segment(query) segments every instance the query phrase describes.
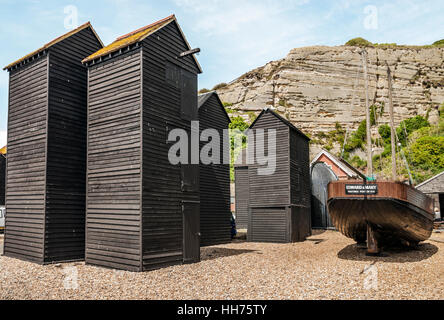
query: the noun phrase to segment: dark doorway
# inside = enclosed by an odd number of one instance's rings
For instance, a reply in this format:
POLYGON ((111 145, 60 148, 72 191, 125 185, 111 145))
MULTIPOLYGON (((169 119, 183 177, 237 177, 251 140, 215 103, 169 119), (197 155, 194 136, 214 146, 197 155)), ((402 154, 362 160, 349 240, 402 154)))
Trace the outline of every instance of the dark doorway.
POLYGON ((183 245, 184 263, 195 263, 200 261, 200 207, 198 203, 190 203, 184 202, 182 207, 183 215, 183 245))
POLYGON ((312 228, 317 229, 333 229, 334 227, 330 217, 328 213, 327 204, 328 196, 327 187, 330 182, 339 180, 334 173, 325 163, 320 162, 313 165, 311 174, 312 176, 312 228))

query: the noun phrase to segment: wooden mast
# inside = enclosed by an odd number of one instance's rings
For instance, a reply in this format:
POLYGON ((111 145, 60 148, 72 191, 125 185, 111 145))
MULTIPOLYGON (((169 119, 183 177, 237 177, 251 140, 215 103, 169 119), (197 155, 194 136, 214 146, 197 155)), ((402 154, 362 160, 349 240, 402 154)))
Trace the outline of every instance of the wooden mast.
POLYGON ((362 52, 364 71, 365 82, 366 102, 366 115, 367 137, 367 176, 372 178, 373 174, 372 151, 371 126, 371 121, 369 101, 369 87, 368 78, 367 55, 367 51, 364 49, 362 52))
POLYGON ((396 151, 396 135, 395 131, 394 110, 392 92, 392 79, 391 70, 387 62, 388 84, 389 98, 390 116, 391 138, 392 161, 392 176, 394 181, 397 181, 397 172, 396 151))

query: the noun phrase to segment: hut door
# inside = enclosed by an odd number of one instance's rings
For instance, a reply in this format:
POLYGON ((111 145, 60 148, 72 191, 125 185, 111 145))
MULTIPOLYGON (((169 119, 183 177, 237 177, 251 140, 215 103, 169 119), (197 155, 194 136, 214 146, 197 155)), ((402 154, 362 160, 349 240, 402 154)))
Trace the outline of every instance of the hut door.
POLYGON ((183 217, 183 255, 184 263, 195 263, 200 261, 200 207, 198 203, 192 203, 184 202, 182 207, 183 217))

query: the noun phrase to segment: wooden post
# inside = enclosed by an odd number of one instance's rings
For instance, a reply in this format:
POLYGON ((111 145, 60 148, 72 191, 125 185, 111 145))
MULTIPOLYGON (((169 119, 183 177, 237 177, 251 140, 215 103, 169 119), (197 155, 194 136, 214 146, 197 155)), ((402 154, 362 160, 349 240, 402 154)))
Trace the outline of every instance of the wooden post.
POLYGON ((394 110, 392 92, 392 79, 391 70, 387 63, 388 83, 389 100, 390 114, 391 139, 392 161, 392 171, 393 181, 397 181, 398 178, 397 175, 396 150, 396 135, 395 131, 394 110))
POLYGON ((374 230, 369 224, 367 227, 367 244, 368 248, 367 255, 372 256, 376 256, 380 254, 381 252, 380 248, 379 247, 377 239, 376 239, 374 230))
POLYGON ((373 176, 372 152, 371 126, 371 121, 369 101, 369 87, 368 78, 367 55, 367 51, 364 49, 362 52, 364 71, 365 82, 366 104, 366 111, 367 133, 367 176, 373 176))

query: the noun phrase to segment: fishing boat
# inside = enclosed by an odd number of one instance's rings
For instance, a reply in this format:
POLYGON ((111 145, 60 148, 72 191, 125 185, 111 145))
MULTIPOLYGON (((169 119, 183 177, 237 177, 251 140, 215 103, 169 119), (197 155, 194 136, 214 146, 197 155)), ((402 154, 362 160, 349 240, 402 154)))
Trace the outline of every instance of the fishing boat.
POLYGON ((370 116, 368 96, 368 80, 366 64, 367 60, 365 50, 363 54, 366 88, 367 126, 368 175, 362 175, 362 182, 350 181, 333 181, 328 186, 328 208, 333 224, 341 233, 355 241, 362 246, 366 245, 368 255, 380 255, 383 248, 395 245, 415 246, 421 242, 429 239, 432 234, 434 218, 433 209, 433 200, 410 185, 397 181, 396 154, 396 139, 392 93, 392 84, 391 71, 387 64, 388 75, 392 142, 392 181, 372 181, 367 177, 372 176, 372 145, 370 129, 370 116))

